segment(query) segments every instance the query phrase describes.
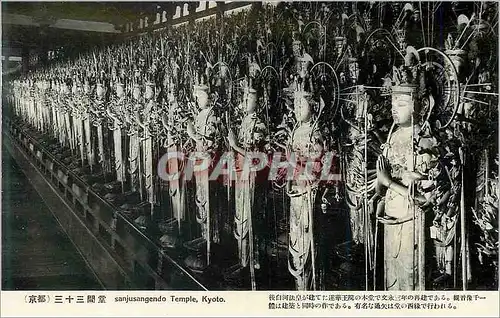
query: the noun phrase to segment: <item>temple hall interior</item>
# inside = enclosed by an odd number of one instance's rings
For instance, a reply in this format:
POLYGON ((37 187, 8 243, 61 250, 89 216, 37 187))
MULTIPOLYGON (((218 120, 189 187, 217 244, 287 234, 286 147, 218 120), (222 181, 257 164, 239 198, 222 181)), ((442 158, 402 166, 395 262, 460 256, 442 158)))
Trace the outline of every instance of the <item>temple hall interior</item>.
POLYGON ((190 290, 389 291, 498 290, 498 208, 499 200, 498 111, 498 2, 478 1, 385 1, 326 2, 234 1, 146 2, 2 2, 2 290, 190 290))

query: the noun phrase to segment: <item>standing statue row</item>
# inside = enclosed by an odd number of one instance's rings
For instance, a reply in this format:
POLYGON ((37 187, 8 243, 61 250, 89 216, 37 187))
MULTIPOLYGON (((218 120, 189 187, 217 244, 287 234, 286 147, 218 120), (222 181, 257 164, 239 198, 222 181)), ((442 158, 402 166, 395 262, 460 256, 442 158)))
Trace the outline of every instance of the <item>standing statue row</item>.
POLYGON ((164 30, 46 65, 10 82, 9 97, 16 118, 51 140, 51 146, 58 158, 167 251, 178 256, 187 269, 209 281, 212 276, 236 288, 274 288, 282 281, 299 290, 342 289, 347 276, 356 281, 359 289, 407 290, 466 289, 472 284, 484 284, 472 268, 487 261, 493 269, 498 224, 493 203, 498 201, 495 139, 498 101, 494 36, 495 5, 475 6, 465 3, 385 3, 321 4, 300 2, 253 6, 249 11, 164 30), (458 18, 441 26, 448 36, 441 44, 430 26, 437 13, 453 12, 458 18))

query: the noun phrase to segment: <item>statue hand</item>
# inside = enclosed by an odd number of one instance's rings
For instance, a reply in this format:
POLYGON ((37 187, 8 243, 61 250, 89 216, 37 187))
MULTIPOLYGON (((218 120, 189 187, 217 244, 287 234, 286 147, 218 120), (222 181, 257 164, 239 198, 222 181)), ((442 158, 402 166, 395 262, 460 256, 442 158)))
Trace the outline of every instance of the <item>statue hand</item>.
POLYGON ((389 175, 386 159, 381 155, 380 155, 377 161, 377 179, 379 183, 386 187, 388 187, 390 184, 392 180, 390 174, 389 175))

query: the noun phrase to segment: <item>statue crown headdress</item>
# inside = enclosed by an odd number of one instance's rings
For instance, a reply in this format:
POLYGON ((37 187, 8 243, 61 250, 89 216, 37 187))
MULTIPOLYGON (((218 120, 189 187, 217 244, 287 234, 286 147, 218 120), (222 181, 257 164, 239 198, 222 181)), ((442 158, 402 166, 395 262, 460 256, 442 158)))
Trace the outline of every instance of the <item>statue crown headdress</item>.
POLYGON ((391 88, 393 92, 404 93, 411 93, 415 92, 419 86, 420 74, 419 64, 420 60, 417 50, 413 46, 408 46, 406 50, 406 54, 404 59, 404 63, 399 69, 395 67, 393 69, 393 76, 392 81, 393 83, 391 88))

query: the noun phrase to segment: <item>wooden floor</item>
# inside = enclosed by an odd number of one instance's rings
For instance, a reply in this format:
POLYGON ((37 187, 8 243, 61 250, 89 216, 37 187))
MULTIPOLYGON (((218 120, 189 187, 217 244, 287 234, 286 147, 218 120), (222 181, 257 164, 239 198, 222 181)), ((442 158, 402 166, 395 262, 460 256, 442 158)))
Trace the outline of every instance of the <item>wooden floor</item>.
POLYGON ((82 257, 68 238, 59 224, 20 168, 2 144, 2 290, 94 290, 102 288, 82 257))

